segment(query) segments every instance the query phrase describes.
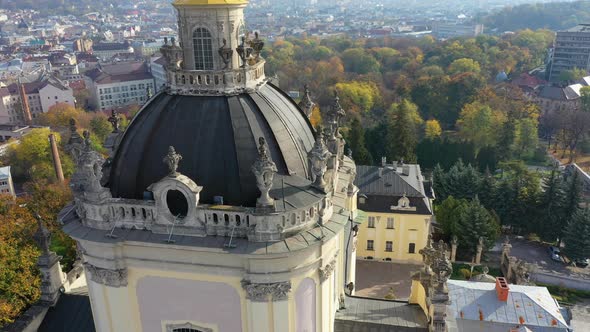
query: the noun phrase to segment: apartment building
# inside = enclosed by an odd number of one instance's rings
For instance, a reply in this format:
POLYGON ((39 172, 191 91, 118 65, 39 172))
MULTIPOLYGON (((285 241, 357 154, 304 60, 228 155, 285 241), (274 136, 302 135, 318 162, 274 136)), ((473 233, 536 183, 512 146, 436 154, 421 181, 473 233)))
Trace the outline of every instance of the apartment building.
POLYGON ((96 109, 101 111, 115 109, 136 104, 143 104, 147 100, 148 90, 154 93, 154 79, 146 63, 140 62, 134 62, 130 63, 120 63, 108 65, 102 65, 98 68, 86 72, 85 82, 91 93, 91 106, 96 109))
POLYGON ((588 71, 590 67, 590 24, 581 24, 565 31, 557 31, 551 63, 549 80, 555 82, 560 80, 560 74, 566 70, 571 70, 575 68, 582 69, 588 71))

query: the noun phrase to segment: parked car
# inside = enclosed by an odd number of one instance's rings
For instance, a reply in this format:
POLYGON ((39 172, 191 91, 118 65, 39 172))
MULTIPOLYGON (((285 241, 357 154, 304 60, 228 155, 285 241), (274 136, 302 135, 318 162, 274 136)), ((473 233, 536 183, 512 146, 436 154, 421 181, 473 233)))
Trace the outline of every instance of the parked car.
POLYGON ((586 258, 587 259, 578 259, 574 261, 574 265, 577 267, 584 268, 588 266, 590 262, 590 259, 586 258))
POLYGON ((555 261, 561 262, 563 261, 559 248, 558 248, 554 246, 550 246, 548 249, 551 259, 555 261))

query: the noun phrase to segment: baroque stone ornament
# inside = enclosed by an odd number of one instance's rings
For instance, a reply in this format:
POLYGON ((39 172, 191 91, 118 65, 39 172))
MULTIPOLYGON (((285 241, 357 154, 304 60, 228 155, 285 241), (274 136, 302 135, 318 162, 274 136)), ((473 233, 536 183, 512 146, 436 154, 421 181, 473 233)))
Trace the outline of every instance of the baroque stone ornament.
POLYGON ((333 102, 329 110, 328 115, 329 127, 330 125, 331 140, 337 137, 341 137, 339 130, 340 121, 346 114, 340 103, 340 99, 337 92, 335 92, 333 102))
POLYGON ((327 265, 317 271, 319 271, 320 282, 324 282, 329 279, 335 268, 336 264, 336 257, 330 261, 327 265))
POLYGON ((120 126, 121 118, 118 112, 114 110, 112 110, 111 114, 108 119, 108 120, 111 124, 113 128, 113 133, 119 133, 120 131, 120 126))
POLYGON ((313 178, 313 186, 325 192, 326 188, 326 182, 324 176, 327 170, 327 163, 328 159, 333 155, 327 148, 325 144, 322 130, 318 129, 314 146, 308 155, 311 165, 311 171, 313 178))
POLYGON ((84 140, 77 131, 76 121, 73 118, 69 120, 70 137, 66 145, 65 150, 72 156, 74 163, 78 164, 78 160, 84 149, 84 140))
POLYGON ((120 269, 114 269, 114 270, 97 267, 89 263, 84 263, 84 267, 90 276, 90 279, 95 282, 111 287, 115 287, 115 288, 127 286, 127 275, 128 273, 126 268, 120 269))
POLYGON ((247 280, 242 280, 242 286, 245 291, 247 295, 247 299, 258 302, 264 302, 268 300, 269 295, 272 301, 280 301, 288 299, 288 294, 291 289, 291 283, 290 281, 271 283, 253 283, 247 280))
POLYGON ((435 250, 432 245, 432 235, 430 234, 429 233, 426 246, 418 252, 422 255, 423 259, 424 266, 429 269, 433 261, 433 258, 435 254, 435 250))
POLYGON ((182 160, 182 156, 176 152, 175 148, 173 146, 169 146, 168 152, 166 156, 164 157, 163 162, 168 166, 169 172, 168 176, 172 177, 176 177, 179 175, 178 171, 178 167, 181 160, 182 160))
POLYGON ((277 171, 276 165, 272 160, 269 154, 268 147, 264 138, 260 136, 259 140, 258 157, 252 167, 252 170, 256 178, 257 186, 261 194, 257 201, 257 207, 270 207, 274 206, 274 199, 271 198, 269 194, 273 184, 274 176, 277 171))
POLYGON ((448 245, 441 239, 434 247, 434 254, 432 257, 432 262, 431 267, 434 274, 433 282, 440 287, 444 287, 444 286, 450 277, 452 273, 452 264, 448 258, 448 245))
POLYGON ((249 42, 249 43, 251 47, 253 56, 258 60, 260 58, 260 54, 264 46, 264 42, 259 38, 259 33, 255 31, 255 38, 249 42))
POLYGON ((218 49, 218 53, 222 60, 224 64, 224 68, 222 69, 228 69, 229 64, 233 55, 233 50, 229 47, 227 45, 227 40, 223 39, 222 43, 224 44, 218 49))
POLYGON ((298 105, 304 112, 308 118, 310 118, 312 114, 315 104, 311 98, 311 96, 309 88, 307 84, 304 87, 304 95, 299 104, 298 105))
POLYGON ((90 135, 88 131, 83 132, 84 139, 82 144, 71 150, 72 154, 76 153, 78 157, 74 157, 76 164, 76 169, 70 180, 70 186, 75 194, 79 194, 83 193, 88 198, 94 194, 100 194, 103 198, 107 196, 105 191, 101 184, 102 174, 103 176, 102 170, 105 160, 103 156, 92 148, 90 139, 90 135))
POLYGON ((40 249, 41 249, 43 254, 50 255, 51 234, 45 225, 41 217, 37 212, 34 216, 37 221, 38 225, 38 230, 33 236, 35 240, 39 245, 40 249))
POLYGON ((245 68, 247 65, 247 59, 251 56, 252 52, 253 51, 251 47, 247 46, 245 37, 241 37, 241 43, 236 49, 237 52, 242 62, 242 66, 240 67, 245 68))

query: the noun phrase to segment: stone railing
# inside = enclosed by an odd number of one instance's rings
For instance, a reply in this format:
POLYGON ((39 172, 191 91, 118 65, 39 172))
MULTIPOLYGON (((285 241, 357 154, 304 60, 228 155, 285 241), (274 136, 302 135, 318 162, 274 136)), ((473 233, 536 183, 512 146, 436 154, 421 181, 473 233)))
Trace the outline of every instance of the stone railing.
POLYGON ((331 200, 324 198, 311 205, 287 211, 259 213, 255 208, 249 208, 209 205, 199 205, 194 216, 178 219, 172 222, 170 218, 166 218, 153 200, 109 199, 105 202, 95 203, 81 200, 77 202, 78 206, 77 212, 87 226, 108 231, 114 228, 137 229, 144 229, 160 234, 167 234, 172 232, 177 235, 200 236, 210 235, 243 238, 259 242, 280 240, 290 235, 306 229, 312 228, 323 220, 329 220, 332 214, 333 208, 331 200))
POLYGON ((175 70, 168 73, 170 92, 183 95, 213 95, 233 92, 237 93, 255 88, 265 81, 264 65, 266 61, 262 60, 255 64, 242 68, 220 71, 175 70))

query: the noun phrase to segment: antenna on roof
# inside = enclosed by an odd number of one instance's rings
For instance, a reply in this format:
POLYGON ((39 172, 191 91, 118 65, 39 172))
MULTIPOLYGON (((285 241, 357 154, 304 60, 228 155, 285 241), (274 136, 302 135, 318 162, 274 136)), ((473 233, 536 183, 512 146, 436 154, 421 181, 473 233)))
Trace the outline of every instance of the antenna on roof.
POLYGON ((106 234, 105 233, 105 237, 112 238, 110 239, 114 239, 118 238, 118 236, 114 234, 114 231, 117 225, 117 221, 116 220, 110 232, 106 234))
POLYGON ((232 233, 231 231, 230 239, 228 243, 224 244, 224 247, 229 248, 235 248, 238 246, 232 243, 235 229, 236 227, 236 225, 235 224, 232 228, 232 233))
POLYGON ((169 235, 168 239, 167 239, 163 241, 169 244, 175 243, 175 240, 172 240, 172 237, 175 226, 179 220, 180 214, 179 214, 176 216, 171 229, 169 235))

